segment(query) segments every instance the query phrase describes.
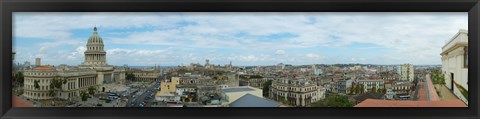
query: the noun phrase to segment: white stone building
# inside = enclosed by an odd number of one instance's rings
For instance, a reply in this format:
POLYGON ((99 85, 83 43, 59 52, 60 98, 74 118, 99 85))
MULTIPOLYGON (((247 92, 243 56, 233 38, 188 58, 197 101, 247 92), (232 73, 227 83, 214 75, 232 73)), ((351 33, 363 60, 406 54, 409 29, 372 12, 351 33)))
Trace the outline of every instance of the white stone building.
POLYGON ((445 84, 448 89, 452 90, 455 95, 464 102, 468 104, 468 101, 465 96, 464 97, 459 89, 462 88, 468 91, 468 34, 467 30, 460 29, 458 33, 451 38, 442 48, 442 53, 440 54, 442 57, 442 72, 446 78, 445 84))
POLYGON ((358 85, 359 84, 362 84, 364 87, 364 92, 369 92, 367 91, 372 90, 373 86, 374 87, 378 90, 378 89, 382 89, 386 88, 384 86, 384 80, 357 80, 358 85))
POLYGON ((269 98, 276 100, 280 102, 285 101, 294 106, 306 106, 312 103, 320 100, 325 98, 325 93, 326 89, 320 86, 318 86, 312 81, 304 79, 290 79, 286 78, 284 79, 280 79, 272 81, 272 84, 269 91, 269 98))
POLYGON ((106 59, 106 53, 103 48, 104 46, 102 38, 98 34, 96 26, 93 33, 89 38, 87 44, 87 49, 85 52, 85 57, 84 61, 81 65, 77 66, 72 66, 60 65, 56 67, 50 66, 41 66, 39 58, 35 61, 38 66, 34 69, 25 71, 24 96, 31 99, 51 99, 52 97, 48 95, 48 91, 50 90, 49 86, 52 79, 55 78, 67 81, 62 87, 59 93, 55 96, 63 99, 70 99, 73 97, 80 97, 80 91, 88 89, 88 87, 95 87, 97 91, 104 92, 109 90, 103 85, 115 82, 121 82, 125 80, 125 70, 121 69, 116 69, 112 66, 107 64, 106 59), (39 82, 39 88, 35 88, 35 81, 39 82))

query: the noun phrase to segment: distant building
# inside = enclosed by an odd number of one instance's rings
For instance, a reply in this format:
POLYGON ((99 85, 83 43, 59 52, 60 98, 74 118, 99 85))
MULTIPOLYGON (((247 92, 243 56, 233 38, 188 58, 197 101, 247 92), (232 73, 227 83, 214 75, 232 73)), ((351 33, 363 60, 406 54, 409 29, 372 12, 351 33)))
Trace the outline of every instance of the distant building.
POLYGON ((240 80, 240 82, 242 85, 249 86, 261 89, 263 88, 265 83, 270 80, 274 80, 274 78, 255 78, 251 79, 244 79, 240 80))
POLYGON ((294 106, 306 106, 312 103, 320 100, 325 98, 325 93, 326 89, 320 86, 318 86, 312 81, 304 79, 297 79, 283 78, 285 79, 280 79, 272 81, 272 84, 269 91, 269 97, 272 99, 279 101, 284 101, 294 106))
POLYGON ((414 79, 414 68, 413 64, 404 64, 400 66, 400 80, 404 81, 408 81, 412 82, 414 79))
POLYGON ((398 96, 410 96, 411 90, 412 92, 413 84, 414 83, 407 81, 403 81, 405 82, 397 82, 393 83, 391 88, 395 95, 398 96))
POLYGON ((468 34, 467 30, 462 29, 447 42, 442 48, 442 54, 441 52, 442 60, 442 72, 445 77, 446 81, 446 87, 452 91, 457 97, 463 101, 468 104, 467 97, 463 96, 460 90, 464 90, 468 91, 468 34))
POLYGON ((347 94, 349 93, 349 90, 347 89, 351 88, 352 84, 352 79, 338 79, 340 80, 335 80, 334 82, 333 89, 334 87, 333 91, 334 93, 347 94))
POLYGON ((35 64, 36 68, 37 66, 41 66, 41 58, 35 58, 35 64))
POLYGON ((373 89, 374 86, 376 90, 381 89, 385 89, 384 84, 384 80, 357 80, 357 84, 361 84, 363 85, 365 90, 363 91, 366 92, 367 92, 373 89))
POLYGON ((160 69, 137 69, 139 70, 135 70, 131 71, 132 73, 135 77, 134 81, 154 81, 158 80, 161 74, 161 73, 160 69))

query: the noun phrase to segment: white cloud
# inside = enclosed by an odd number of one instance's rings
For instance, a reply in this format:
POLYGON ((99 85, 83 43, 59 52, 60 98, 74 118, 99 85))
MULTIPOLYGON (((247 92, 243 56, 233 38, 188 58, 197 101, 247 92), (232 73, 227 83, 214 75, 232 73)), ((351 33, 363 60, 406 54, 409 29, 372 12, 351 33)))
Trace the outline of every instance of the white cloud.
POLYGON ((283 50, 276 50, 275 54, 278 55, 284 55, 286 52, 283 50))
MULTIPOLYGON (((203 53, 199 52, 191 53, 160 49, 124 49, 113 47, 107 50, 109 58, 115 64, 131 63, 148 64, 148 62, 192 62, 207 59, 214 61, 234 59, 241 61, 274 62, 302 61, 307 62, 322 61, 327 64, 336 62, 334 56, 313 54, 307 54, 303 56, 294 57, 295 52, 290 49, 315 48, 346 48, 355 43, 371 44, 375 47, 362 47, 358 50, 375 49, 389 49, 382 54, 365 58, 354 56, 344 56, 345 61, 352 61, 370 63, 386 63, 407 62, 417 64, 439 64, 441 48, 445 43, 444 41, 452 37, 460 28, 467 29, 467 13, 14 13, 14 37, 28 39, 53 39, 54 42, 50 41, 39 44, 35 46, 39 51, 36 55, 44 57, 54 57, 51 52, 58 46, 70 45, 78 48, 84 44, 86 38, 80 39, 74 38, 75 30, 90 29, 93 25, 97 25, 102 36, 109 46, 124 45, 163 46, 177 47, 231 49, 245 51, 267 51, 274 52, 274 56, 245 53, 235 57, 223 54, 203 53), (262 37, 283 33, 293 34, 295 37, 268 39, 272 41, 263 41, 262 37), (237 36, 240 32, 251 37, 237 36), (115 30, 112 32, 103 32, 103 30, 115 30)), ((73 51, 65 57, 81 61, 80 53, 74 49, 68 49, 73 51)), ((28 55, 19 55, 26 59, 28 55)))

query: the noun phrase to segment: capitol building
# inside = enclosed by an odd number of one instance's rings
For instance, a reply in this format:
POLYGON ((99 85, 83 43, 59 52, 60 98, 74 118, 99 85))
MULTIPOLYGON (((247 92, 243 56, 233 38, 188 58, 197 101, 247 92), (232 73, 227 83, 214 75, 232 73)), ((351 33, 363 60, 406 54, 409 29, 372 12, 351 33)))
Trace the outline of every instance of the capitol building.
POLYGON ((107 53, 104 49, 104 44, 102 39, 98 33, 96 27, 94 27, 92 35, 88 38, 87 49, 84 53, 84 62, 77 66, 57 65, 59 66, 42 66, 39 59, 37 66, 33 69, 24 71, 24 92, 23 96, 30 99, 51 99, 54 97, 49 96, 50 86, 52 79, 68 80, 62 86, 60 92, 56 94, 58 98, 67 99, 80 96, 80 91, 86 90, 90 87, 95 87, 100 92, 105 92, 110 90, 105 84, 117 83, 121 83, 125 81, 125 74, 126 70, 123 68, 116 68, 112 65, 108 65, 106 55, 107 53), (37 87, 35 87, 35 82, 39 83, 37 87))

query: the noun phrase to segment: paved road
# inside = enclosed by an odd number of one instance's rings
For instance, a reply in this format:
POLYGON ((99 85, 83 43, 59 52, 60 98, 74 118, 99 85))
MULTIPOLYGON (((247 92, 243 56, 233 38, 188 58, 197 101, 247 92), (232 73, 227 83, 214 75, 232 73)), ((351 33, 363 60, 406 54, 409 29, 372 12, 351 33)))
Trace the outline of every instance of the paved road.
MULTIPOLYGON (((153 93, 154 94, 156 93, 156 89, 155 91, 156 85, 149 84, 146 88, 140 89, 141 95, 137 95, 136 94, 139 94, 137 93, 135 94, 135 98, 132 98, 131 94, 128 98, 128 105, 127 103, 126 107, 138 107, 140 103, 142 103, 147 96, 153 93), (136 103, 132 106, 131 100, 132 101, 134 99, 138 100, 137 101, 137 103, 136 103), (154 92, 147 92, 148 90, 152 90, 154 92)), ((144 107, 150 107, 152 103, 153 100, 154 100, 154 96, 153 99, 149 99, 148 101, 147 99, 147 105, 144 107)))

